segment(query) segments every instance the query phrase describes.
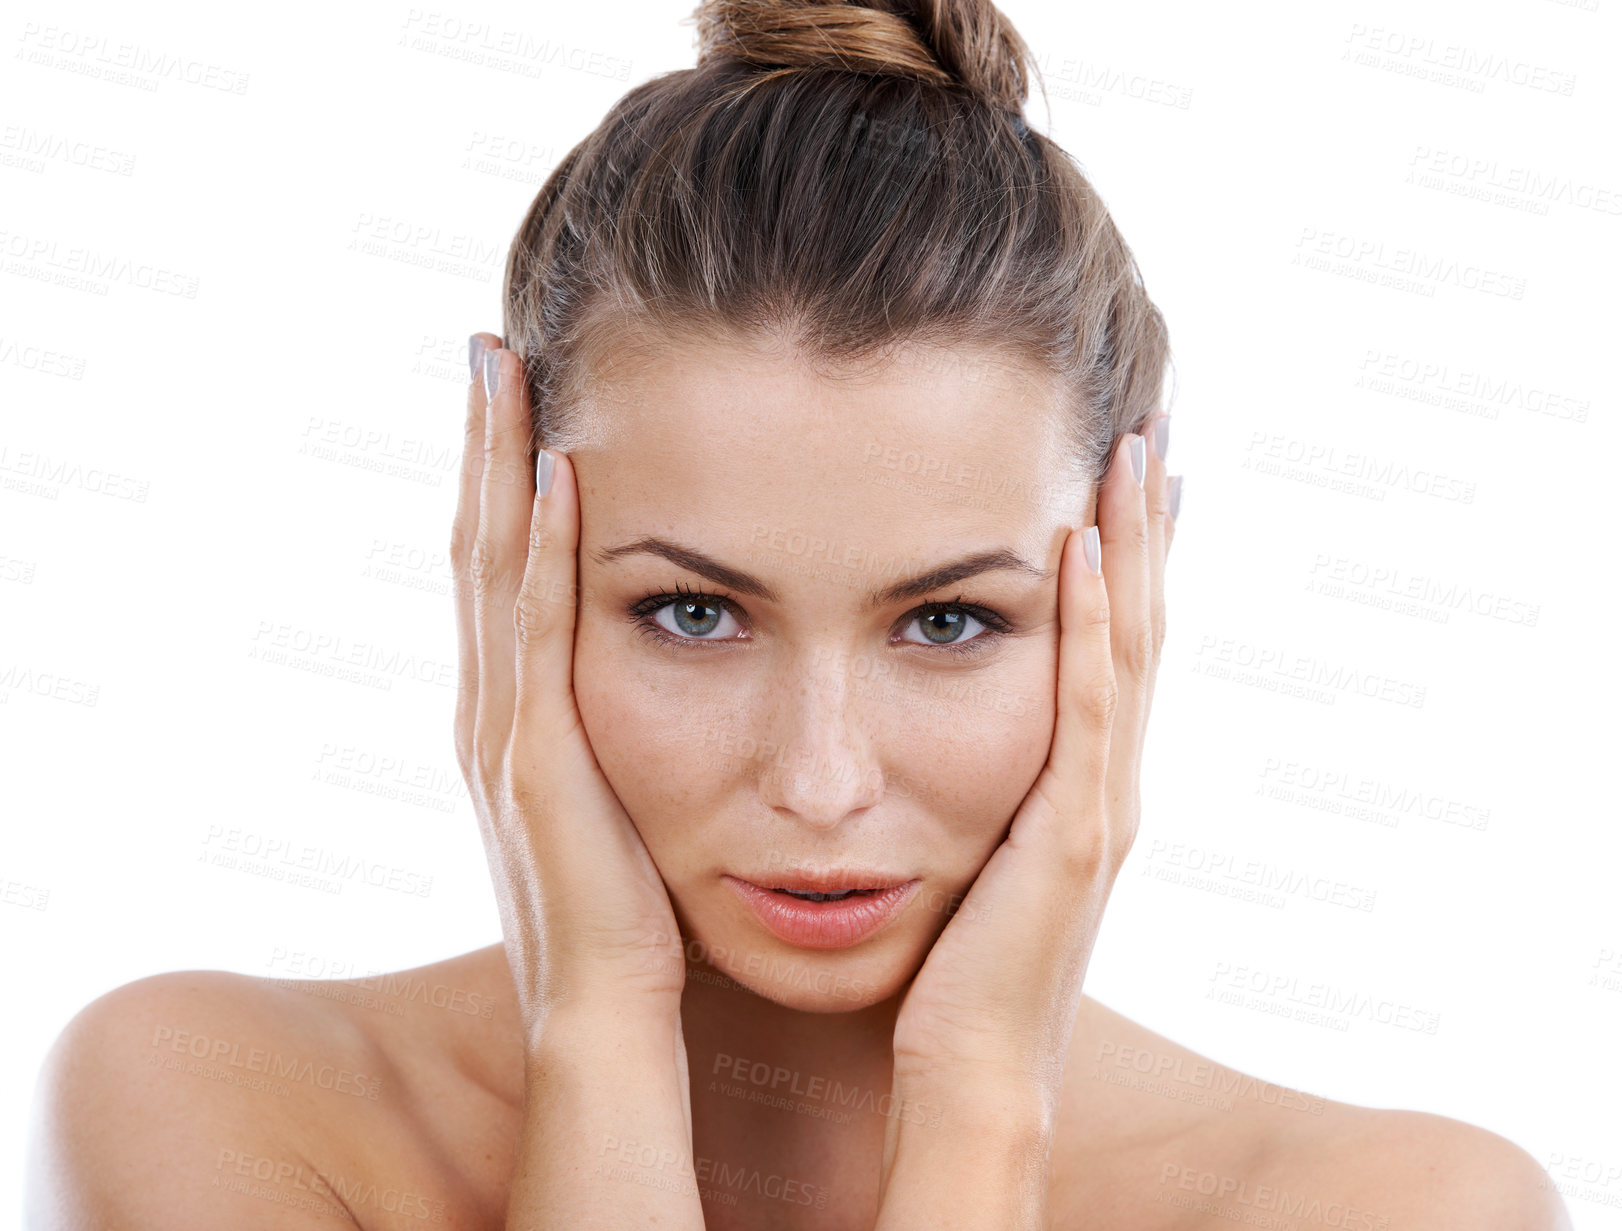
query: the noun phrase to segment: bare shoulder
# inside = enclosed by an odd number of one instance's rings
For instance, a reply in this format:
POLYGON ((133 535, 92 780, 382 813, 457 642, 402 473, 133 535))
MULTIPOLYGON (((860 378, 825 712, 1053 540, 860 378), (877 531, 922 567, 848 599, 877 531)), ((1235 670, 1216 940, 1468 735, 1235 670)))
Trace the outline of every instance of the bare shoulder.
POLYGON ((1565 1204, 1545 1171, 1526 1150, 1498 1133, 1447 1116, 1414 1110, 1373 1108, 1333 1102, 1317 1131, 1293 1136, 1276 1135, 1264 1143, 1256 1169, 1305 1197, 1355 1203, 1363 1220, 1355 1225, 1375 1231, 1401 1224, 1478 1231, 1570 1231, 1572 1225, 1565 1204))
POLYGON ((239 1161, 247 1162, 249 1178, 261 1158, 272 1168, 313 1169, 312 1151, 328 1126, 308 1112, 313 1100, 299 1096, 322 1080, 336 1088, 337 1074, 315 1078, 316 1067, 337 1062, 345 1085, 373 1082, 374 1057, 361 1036, 334 1030, 332 1022, 318 1022, 286 993, 250 977, 212 971, 184 971, 151 976, 120 986, 90 1002, 69 1021, 48 1053, 37 1085, 27 1181, 28 1226, 50 1231, 109 1226, 151 1228, 204 1221, 246 1227, 346 1225, 344 1205, 330 1194, 307 1192, 302 1210, 247 1200, 232 1189, 239 1161), (310 1077, 301 1076, 302 1061, 310 1065, 310 1077))
MULTIPOLYGON (((466 1118, 494 1124, 487 1073, 463 1060, 479 1044, 471 1033, 496 1022, 465 1012, 485 978, 455 961, 386 976, 389 985, 376 991, 337 981, 267 979, 216 971, 171 972, 137 980, 99 996, 71 1019, 50 1050, 37 1085, 27 1178, 29 1226, 47 1231, 113 1226, 131 1229, 213 1224, 240 1228, 371 1227, 404 1218, 462 1225, 446 1214, 480 1207, 467 1178, 480 1172, 443 1152, 436 1130, 459 1135, 466 1118), (411 996, 423 971, 450 981, 441 995, 431 980, 419 999, 411 996)), ((490 1147, 491 1142, 474 1130, 464 1148, 490 1147)), ((488 1167, 499 1149, 484 1148, 488 1167)))
POLYGON ((1241 1222, 1267 1226, 1327 1224, 1351 1231, 1384 1231, 1401 1225, 1479 1231, 1571 1231, 1562 1201, 1535 1158, 1502 1136, 1455 1119, 1417 1111, 1371 1108, 1344 1103, 1223 1065, 1086 998, 1067 1066, 1060 1149, 1055 1149, 1055 1227, 1129 1225, 1159 1231, 1182 1231, 1241 1222))

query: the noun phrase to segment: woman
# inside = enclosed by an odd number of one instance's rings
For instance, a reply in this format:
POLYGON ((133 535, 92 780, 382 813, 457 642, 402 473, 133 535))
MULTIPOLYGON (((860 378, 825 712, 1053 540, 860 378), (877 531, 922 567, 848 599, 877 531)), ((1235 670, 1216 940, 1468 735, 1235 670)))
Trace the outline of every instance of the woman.
POLYGON ((504 943, 374 982, 363 1002, 326 999, 321 985, 195 971, 140 980, 101 998, 75 1018, 52 1053, 29 1208, 37 1227, 768 1227, 1183 1228, 1236 1220, 1265 1225, 1569 1227, 1536 1162, 1503 1138, 1439 1116, 1337 1105, 1227 1070, 1113 1013, 1081 992, 1103 907, 1138 827, 1138 766, 1165 622, 1162 577, 1180 499, 1161 402, 1166 330, 1100 200, 1060 149, 1025 126, 1026 45, 985 0, 849 5, 712 0, 699 8, 700 65, 636 87, 550 177, 509 254, 503 335, 474 335, 462 488, 452 538, 462 663, 454 734, 498 890, 504 943))

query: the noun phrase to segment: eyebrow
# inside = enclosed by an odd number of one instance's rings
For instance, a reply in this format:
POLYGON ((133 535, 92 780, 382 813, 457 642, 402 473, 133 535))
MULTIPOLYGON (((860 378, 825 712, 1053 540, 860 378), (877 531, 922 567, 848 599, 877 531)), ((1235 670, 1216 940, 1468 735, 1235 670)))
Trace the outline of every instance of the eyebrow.
MULTIPOLYGON (((868 594, 867 605, 874 608, 921 597, 940 588, 992 571, 1015 571, 1044 580, 1054 574, 1032 564, 1008 548, 999 548, 977 553, 936 567, 868 594)), ((595 552, 595 558, 604 565, 621 558, 641 554, 660 556, 678 566, 737 592, 776 604, 782 601, 769 585, 750 574, 724 564, 695 549, 656 536, 647 536, 595 552)))

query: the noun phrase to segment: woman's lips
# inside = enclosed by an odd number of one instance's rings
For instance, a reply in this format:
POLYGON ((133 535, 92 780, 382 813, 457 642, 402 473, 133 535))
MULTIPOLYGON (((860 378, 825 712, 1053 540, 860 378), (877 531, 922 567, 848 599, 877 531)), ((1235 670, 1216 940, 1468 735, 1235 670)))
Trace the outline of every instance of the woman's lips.
POLYGON ((916 879, 882 889, 858 892, 840 899, 824 901, 809 900, 725 874, 722 878, 755 914, 762 924, 781 940, 801 948, 825 950, 848 948, 871 936, 892 920, 913 896, 922 882, 916 879))

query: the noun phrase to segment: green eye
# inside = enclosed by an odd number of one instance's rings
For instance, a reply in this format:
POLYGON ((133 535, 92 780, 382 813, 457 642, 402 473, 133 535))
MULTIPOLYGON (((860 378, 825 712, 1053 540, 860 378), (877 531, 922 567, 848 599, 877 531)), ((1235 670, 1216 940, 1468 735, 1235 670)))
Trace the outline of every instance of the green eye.
POLYGON ((952 607, 942 607, 909 617, 908 628, 916 626, 922 629, 928 641, 915 644, 953 645, 968 642, 974 638, 974 633, 963 631, 970 626, 986 627, 981 621, 964 609, 952 607))
POLYGON ((699 597, 689 596, 654 609, 650 616, 664 631, 686 638, 710 640, 718 640, 735 637, 739 629, 738 622, 725 607, 699 597), (734 627, 715 637, 709 635, 729 621, 734 627), (671 623, 667 624, 658 618, 665 611, 671 612, 671 623))

